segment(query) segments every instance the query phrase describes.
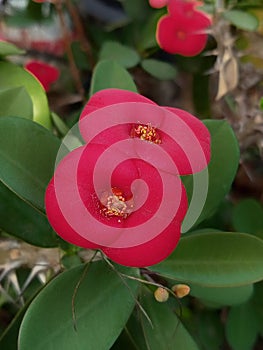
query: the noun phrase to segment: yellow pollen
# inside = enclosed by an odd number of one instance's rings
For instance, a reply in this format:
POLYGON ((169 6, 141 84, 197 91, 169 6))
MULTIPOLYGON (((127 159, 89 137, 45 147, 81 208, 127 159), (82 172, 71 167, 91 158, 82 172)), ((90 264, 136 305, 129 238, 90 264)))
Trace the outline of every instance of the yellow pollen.
POLYGON ((114 187, 111 193, 107 192, 104 192, 100 200, 102 205, 101 212, 107 218, 117 217, 121 218, 117 221, 121 223, 121 219, 126 219, 132 211, 133 205, 131 204, 128 205, 125 198, 122 193, 119 189, 114 187))
POLYGON ((153 127, 149 124, 145 125, 139 124, 133 126, 131 132, 131 137, 135 138, 139 138, 142 140, 143 140, 157 144, 161 144, 161 140, 160 136, 157 132, 155 127, 153 127))

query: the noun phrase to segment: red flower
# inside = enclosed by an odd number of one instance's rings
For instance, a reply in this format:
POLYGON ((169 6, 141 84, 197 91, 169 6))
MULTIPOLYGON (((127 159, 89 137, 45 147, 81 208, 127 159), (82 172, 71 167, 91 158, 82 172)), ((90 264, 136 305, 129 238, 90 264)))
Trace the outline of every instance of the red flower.
POLYGON ((156 8, 161 8, 167 5, 169 1, 170 0, 149 0, 149 3, 151 7, 156 8))
POLYGON ((50 90, 50 85, 59 79, 59 70, 55 66, 38 61, 29 61, 25 66, 25 68, 37 78, 42 85, 46 92, 50 90))
POLYGON ((160 18, 157 26, 156 37, 157 41, 162 49, 172 54, 179 54, 185 56, 194 56, 200 53, 205 47, 207 39, 207 35, 205 31, 211 24, 210 18, 202 12, 195 9, 201 2, 182 0, 170 0, 168 4, 168 14, 160 18))
POLYGON ((81 247, 101 250, 114 261, 123 265, 140 267, 153 265, 166 258, 175 248, 180 237, 180 228, 187 209, 187 199, 185 191, 178 175, 198 172, 205 168, 210 157, 210 136, 208 130, 199 120, 183 110, 159 106, 150 100, 136 93, 117 89, 107 89, 98 92, 91 97, 82 112, 78 126, 85 144, 75 149, 62 158, 47 189, 45 201, 48 219, 55 230, 64 240, 81 247))

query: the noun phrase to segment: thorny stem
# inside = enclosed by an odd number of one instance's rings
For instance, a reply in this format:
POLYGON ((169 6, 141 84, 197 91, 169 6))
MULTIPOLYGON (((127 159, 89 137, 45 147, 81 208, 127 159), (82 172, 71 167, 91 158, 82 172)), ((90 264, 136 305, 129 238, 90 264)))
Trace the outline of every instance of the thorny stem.
POLYGON ((79 71, 76 65, 73 54, 71 46, 72 39, 70 34, 67 28, 64 15, 63 12, 63 0, 57 0, 53 2, 57 11, 60 22, 64 40, 66 51, 68 57, 71 74, 75 83, 76 88, 80 96, 83 103, 84 103, 85 97, 85 93, 82 84, 79 71))

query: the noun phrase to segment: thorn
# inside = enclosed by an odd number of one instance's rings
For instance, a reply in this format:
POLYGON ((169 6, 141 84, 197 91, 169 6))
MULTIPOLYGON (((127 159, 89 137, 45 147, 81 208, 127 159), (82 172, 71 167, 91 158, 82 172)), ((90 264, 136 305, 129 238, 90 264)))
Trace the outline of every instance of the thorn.
POLYGON ((35 277, 39 275, 39 274, 45 272, 43 271, 47 271, 49 267, 46 261, 41 261, 43 262, 39 262, 37 266, 36 264, 32 269, 25 282, 21 290, 21 294, 23 294, 25 290, 35 277))

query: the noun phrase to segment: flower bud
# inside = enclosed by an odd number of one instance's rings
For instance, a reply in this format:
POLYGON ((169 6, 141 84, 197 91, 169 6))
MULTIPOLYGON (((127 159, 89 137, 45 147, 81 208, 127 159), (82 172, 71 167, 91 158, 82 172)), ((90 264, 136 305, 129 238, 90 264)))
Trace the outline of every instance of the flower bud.
POLYGON ((155 299, 159 302, 165 302, 167 301, 169 297, 169 293, 165 288, 159 287, 155 290, 154 295, 155 299))
POLYGON ((184 284, 177 284, 175 285, 171 288, 172 290, 178 298, 182 298, 186 296, 190 293, 190 287, 188 285, 184 284))

